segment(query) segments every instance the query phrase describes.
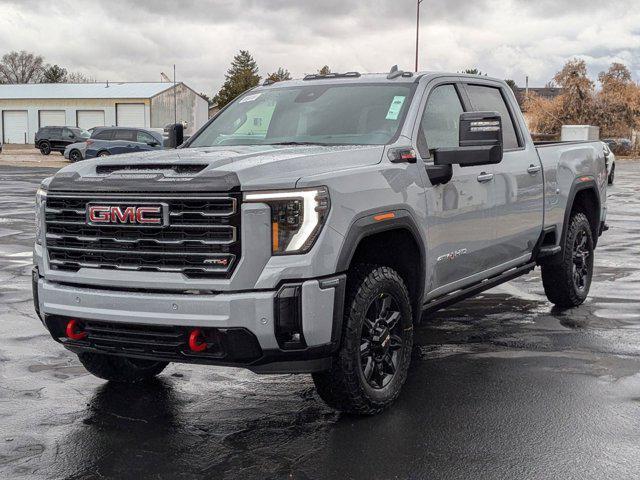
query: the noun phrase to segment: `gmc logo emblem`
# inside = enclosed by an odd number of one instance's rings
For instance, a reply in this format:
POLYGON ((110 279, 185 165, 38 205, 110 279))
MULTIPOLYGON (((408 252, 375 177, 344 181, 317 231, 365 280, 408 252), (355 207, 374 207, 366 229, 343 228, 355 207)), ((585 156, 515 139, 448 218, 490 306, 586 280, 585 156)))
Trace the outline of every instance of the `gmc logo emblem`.
POLYGON ((127 207, 104 205, 87 205, 87 224, 123 224, 146 225, 163 225, 163 210, 162 206, 125 206, 127 207))

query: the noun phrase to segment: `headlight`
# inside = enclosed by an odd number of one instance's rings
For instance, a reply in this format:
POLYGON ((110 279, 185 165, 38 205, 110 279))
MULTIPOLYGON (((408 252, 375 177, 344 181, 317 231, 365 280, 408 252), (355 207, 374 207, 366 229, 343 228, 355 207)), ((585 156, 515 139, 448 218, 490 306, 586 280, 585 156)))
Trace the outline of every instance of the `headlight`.
POLYGON ((43 212, 45 207, 47 194, 46 190, 41 187, 36 191, 35 214, 35 228, 36 244, 42 244, 43 237, 42 233, 43 212))
POLYGON ((246 193, 244 198, 246 202, 264 203, 270 206, 271 212, 272 251, 273 255, 296 254, 301 254, 309 251, 319 235, 328 215, 330 204, 328 191, 325 186, 316 188, 285 191, 271 191, 246 193))

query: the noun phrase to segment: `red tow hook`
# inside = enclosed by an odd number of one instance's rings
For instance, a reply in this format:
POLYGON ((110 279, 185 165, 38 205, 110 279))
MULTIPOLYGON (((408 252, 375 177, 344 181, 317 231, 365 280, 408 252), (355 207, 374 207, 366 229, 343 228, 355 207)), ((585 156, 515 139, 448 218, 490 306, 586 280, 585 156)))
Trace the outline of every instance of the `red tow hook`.
POLYGON ((70 319, 66 327, 66 335, 69 339, 74 340, 81 340, 87 337, 87 332, 83 331, 80 326, 78 321, 74 319, 70 319))
POLYGON ((190 332, 188 344, 190 350, 194 352, 202 352, 206 350, 208 346, 205 340, 204 340, 202 331, 199 329, 194 329, 190 332))

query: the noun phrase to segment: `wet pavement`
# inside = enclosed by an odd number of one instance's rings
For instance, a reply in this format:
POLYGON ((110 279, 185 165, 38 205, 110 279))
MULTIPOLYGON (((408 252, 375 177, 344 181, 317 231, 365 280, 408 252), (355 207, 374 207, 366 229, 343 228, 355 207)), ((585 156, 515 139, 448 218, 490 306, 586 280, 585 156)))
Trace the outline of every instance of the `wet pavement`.
POLYGON ((615 187, 609 190, 609 226, 596 252, 596 272, 589 300, 577 310, 557 311, 545 300, 538 271, 431 316, 417 332, 412 369, 398 404, 378 417, 358 418, 339 414, 322 405, 308 376, 259 376, 243 370, 173 364, 153 383, 126 387, 108 384, 85 373, 75 356, 50 339, 33 312, 30 288, 31 245, 33 241, 33 195, 40 180, 53 170, 0 166, 0 478, 216 478, 335 478, 384 479, 390 478, 495 479, 638 479, 640 470, 640 162, 618 162, 615 187))

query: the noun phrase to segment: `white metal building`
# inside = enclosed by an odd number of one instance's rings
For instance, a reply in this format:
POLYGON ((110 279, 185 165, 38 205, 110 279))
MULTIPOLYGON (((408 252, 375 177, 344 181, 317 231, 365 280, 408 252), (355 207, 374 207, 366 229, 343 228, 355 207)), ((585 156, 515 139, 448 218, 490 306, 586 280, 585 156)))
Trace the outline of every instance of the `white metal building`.
POLYGON ((178 122, 186 122, 185 134, 191 135, 208 120, 208 102, 183 83, 178 83, 174 89, 173 84, 156 82, 126 83, 108 83, 62 84, 0 84, 0 129, 2 142, 6 144, 18 144, 33 143, 35 134, 41 126, 76 126, 87 129, 98 126, 125 126, 161 129, 167 124, 174 122, 174 91, 178 122))

